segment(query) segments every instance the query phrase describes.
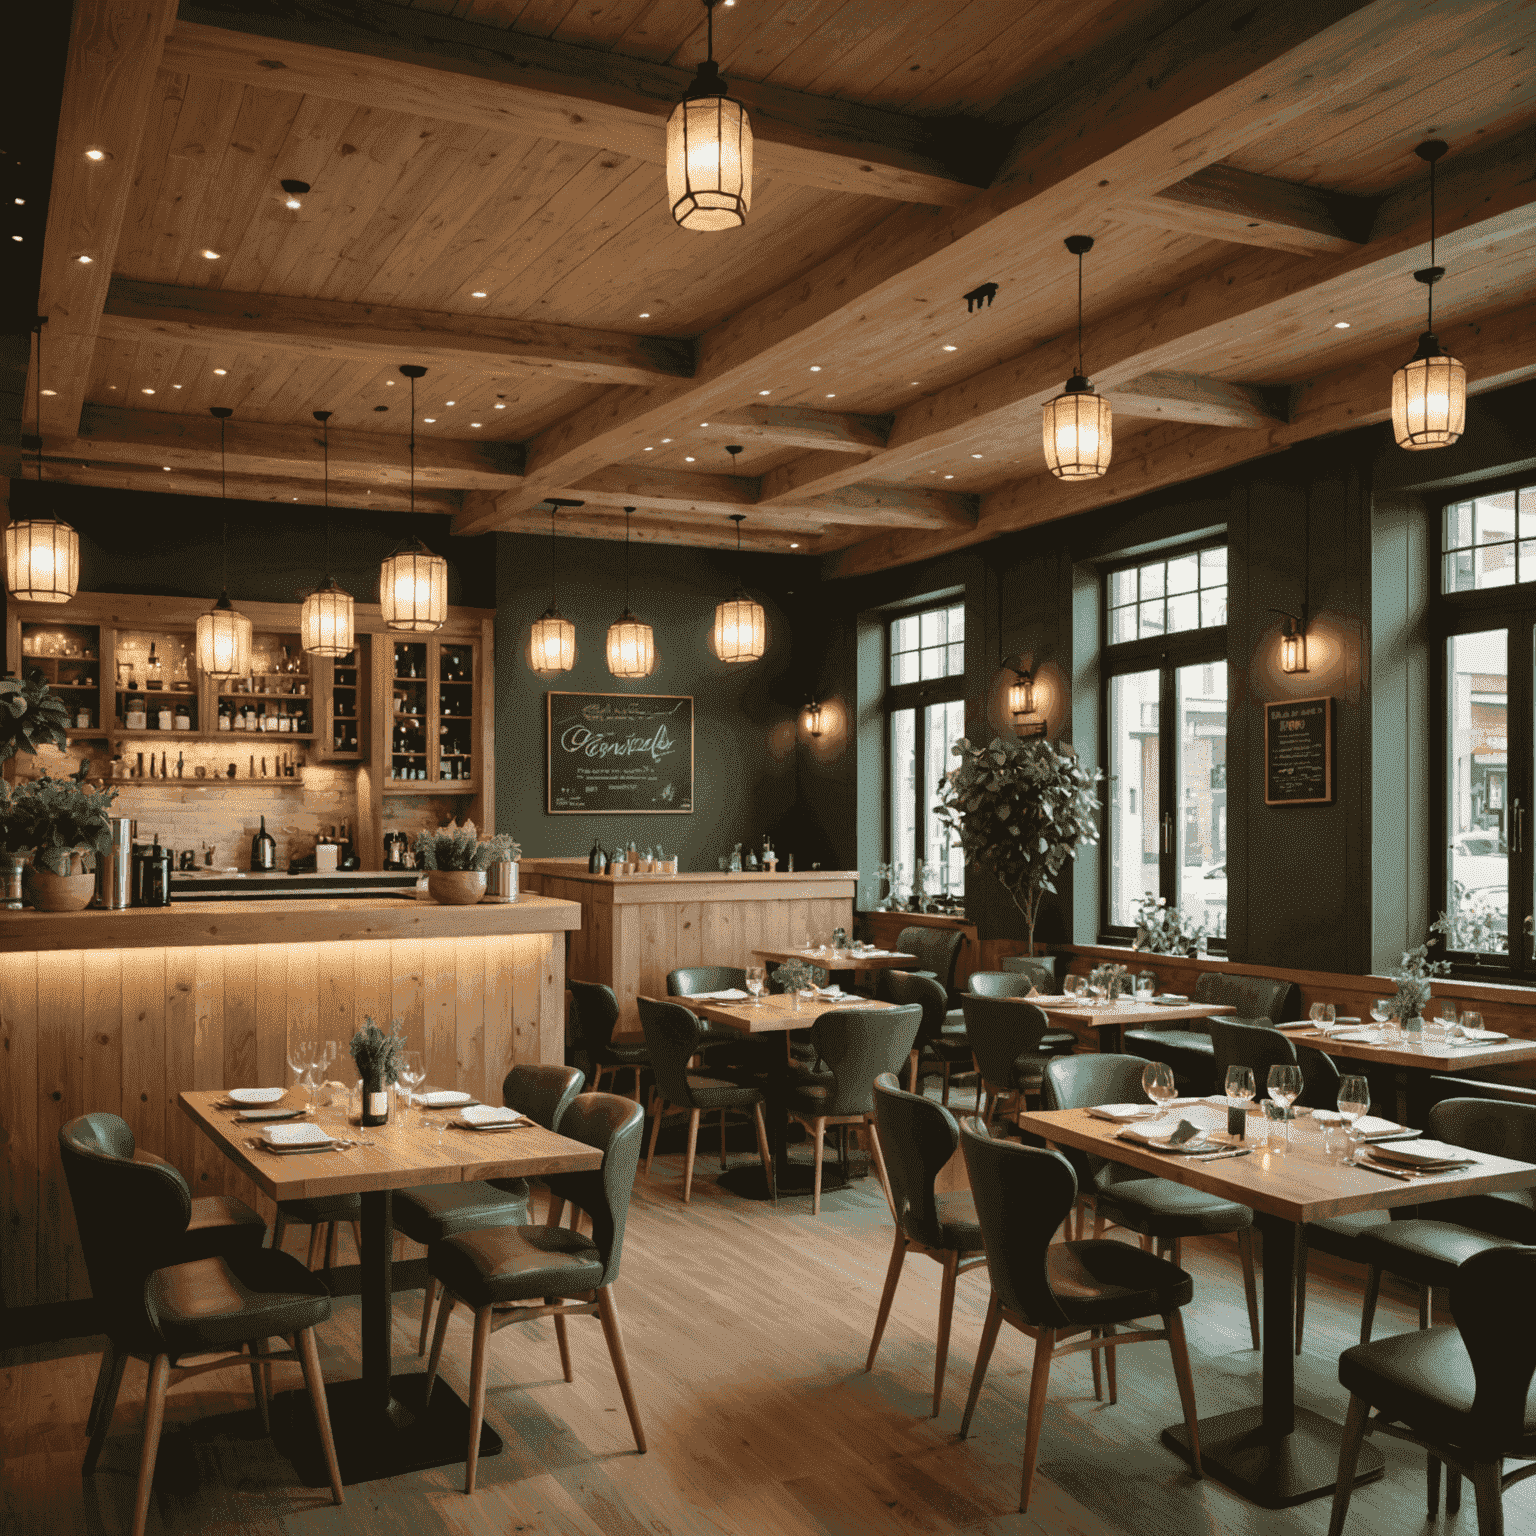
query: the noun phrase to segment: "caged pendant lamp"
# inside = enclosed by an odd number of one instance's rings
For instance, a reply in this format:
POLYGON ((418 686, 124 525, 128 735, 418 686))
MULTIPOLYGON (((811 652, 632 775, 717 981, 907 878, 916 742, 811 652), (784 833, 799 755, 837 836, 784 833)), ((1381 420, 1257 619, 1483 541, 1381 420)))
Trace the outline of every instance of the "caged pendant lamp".
MULTIPOLYGON (((79 541, 77 532, 66 523, 47 517, 22 519, 7 525, 4 535, 6 590, 10 597, 20 600, 64 604, 77 594, 79 574, 79 541)), ((33 328, 36 339, 36 363, 34 375, 36 395, 37 479, 40 488, 43 480, 43 452, 41 416, 42 329, 47 317, 39 316, 33 328)))
POLYGON ((1394 434, 1398 446, 1411 451, 1454 445, 1464 431, 1467 377, 1464 365, 1443 351, 1433 330, 1433 287, 1445 274, 1445 269, 1435 264, 1435 163, 1449 148, 1444 141, 1432 140, 1419 144, 1414 152, 1430 166, 1430 266, 1414 272, 1413 277, 1427 288, 1427 325, 1413 358, 1393 374, 1391 403, 1394 434))
POLYGON ((1078 258, 1078 371, 1067 381, 1064 392, 1045 404, 1042 415, 1044 453, 1050 473, 1063 480, 1082 480, 1102 476, 1109 466, 1112 449, 1112 411, 1108 399, 1094 392, 1082 366, 1082 258, 1094 245, 1091 237, 1077 235, 1066 238, 1065 247, 1078 258))
POLYGON ((558 507, 582 507, 583 501, 549 497, 551 530, 551 597, 549 607, 531 626, 529 649, 529 666, 538 674, 549 675, 572 670, 575 659, 575 627, 560 614, 556 605, 556 578, 557 560, 555 522, 558 507))
MULTIPOLYGON (((764 607, 748 596, 743 584, 738 581, 733 598, 717 605, 711 639, 712 649, 719 660, 726 663, 750 663, 762 658, 765 650, 766 638, 766 616, 764 607)), ((732 514, 731 519, 736 525, 738 568, 741 563, 741 526, 746 514, 732 514)))
POLYGON ((608 670, 617 679, 641 679, 651 676, 658 662, 652 627, 638 620, 630 609, 630 538, 631 518, 634 510, 633 506, 624 508, 626 517, 625 548, 625 608, 617 620, 608 628, 606 648, 608 670))
POLYGON ((323 426, 324 502, 326 510, 326 558, 327 574, 320 587, 306 595, 301 607, 300 620, 301 646, 306 653, 333 658, 348 655, 354 648, 354 599, 341 588, 329 570, 331 562, 331 531, 328 514, 328 421, 332 413, 328 411, 315 411, 314 418, 323 426))
POLYGON ((712 14, 716 0, 703 0, 707 15, 708 56, 668 121, 666 159, 669 202, 675 222, 687 230, 722 231, 743 225, 752 200, 753 140, 749 117, 741 105, 729 98, 713 57, 712 14))
MULTIPOLYGON (((203 674, 215 679, 226 679, 245 676, 250 670, 252 626, 249 618, 233 609, 227 593, 227 519, 223 528, 223 576, 221 595, 212 609, 198 617, 196 627, 196 647, 198 667, 203 674)), ((230 408, 216 407, 209 409, 220 424, 221 502, 227 501, 225 438, 226 423, 232 412, 230 408)))
MULTIPOLYGON (((380 611, 388 629, 417 633, 431 632, 441 627, 447 618, 447 560, 431 552, 420 539, 388 556, 381 564, 379 592, 380 611)), ((398 371, 410 380, 410 511, 414 513, 415 431, 416 419, 414 396, 416 380, 428 371, 420 365, 402 365, 398 371)))

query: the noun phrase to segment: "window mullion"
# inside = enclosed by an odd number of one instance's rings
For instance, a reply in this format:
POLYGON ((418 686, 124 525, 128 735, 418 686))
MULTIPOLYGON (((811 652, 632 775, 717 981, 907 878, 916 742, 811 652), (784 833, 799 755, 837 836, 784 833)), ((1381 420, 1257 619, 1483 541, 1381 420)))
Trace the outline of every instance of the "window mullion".
POLYGON ((1178 897, 1176 868, 1178 775, 1176 758, 1178 737, 1176 716, 1175 671, 1164 653, 1159 672, 1159 788, 1160 812, 1158 832, 1160 856, 1159 863, 1159 890, 1170 906, 1175 906, 1178 897))

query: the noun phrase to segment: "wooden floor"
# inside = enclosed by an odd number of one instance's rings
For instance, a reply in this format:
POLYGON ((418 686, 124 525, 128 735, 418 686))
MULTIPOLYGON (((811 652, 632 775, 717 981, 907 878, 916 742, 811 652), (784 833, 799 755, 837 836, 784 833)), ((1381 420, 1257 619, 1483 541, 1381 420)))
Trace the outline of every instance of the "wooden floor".
MULTIPOLYGON (((1061 1362, 1054 1371, 1031 1514, 1016 1514, 1020 1446, 1028 1381, 1027 1340, 1004 1330, 968 1442, 955 1438, 987 1296, 984 1269, 960 1279, 945 1412, 927 1418, 939 1268, 911 1258, 874 1373, 862 1369, 890 1245, 890 1219, 873 1179, 827 1196, 818 1220, 804 1198, 773 1208, 732 1198, 713 1184, 713 1142, 704 1144, 691 1207, 680 1205, 681 1157, 658 1158, 652 1181, 638 1183, 616 1292, 651 1451, 636 1456, 596 1320, 571 1324, 576 1383, 564 1384, 548 1320, 498 1333, 492 1346, 488 1417, 507 1440, 504 1454, 481 1463, 478 1493, 464 1497, 459 1466, 349 1488, 344 1508, 294 1484, 291 1469, 261 1436, 243 1371, 197 1378, 171 1393, 149 1530, 180 1533, 408 1533, 412 1536, 499 1536, 507 1531, 611 1536, 972 1533, 1323 1533, 1327 1502, 1278 1513, 1254 1509, 1210 1480, 1197 1485, 1156 1436, 1180 1415, 1166 1350, 1157 1344, 1121 1351, 1119 1404, 1095 1404, 1085 1356, 1061 1362), (224 1426, 197 1421, 235 1413, 224 1426)), ((83 1487, 79 1467, 99 1340, 0 1355, 0 1532, 115 1533, 128 1528, 139 1440, 145 1369, 131 1363, 100 1469, 83 1487)), ((1197 1292, 1186 1318, 1201 1415, 1252 1404, 1259 1391, 1259 1357, 1249 1348, 1235 1245, 1219 1241, 1185 1245, 1197 1292)), ((1341 1419, 1346 1401, 1336 1381, 1336 1354, 1357 1336, 1360 1284, 1342 1266, 1314 1276, 1297 1391, 1301 1403, 1341 1419)), ((1455 1519, 1426 1523, 1422 1456, 1386 1440, 1387 1480, 1357 1493, 1347 1531, 1363 1536, 1477 1529, 1470 1499, 1455 1519)), ((320 1342, 327 1377, 357 1374, 358 1303, 342 1299, 320 1342)), ((397 1361, 412 1361, 420 1294, 401 1294, 396 1311, 397 1361)), ((1536 1530, 1536 1483, 1524 1483, 1505 1500, 1509 1530, 1536 1530)), ((470 1337, 457 1318, 450 1329, 444 1374, 465 1391, 470 1337)), ((1377 1334, 1415 1325, 1409 1294, 1387 1291, 1377 1334)), ((279 1389, 299 1385, 297 1366, 277 1367, 279 1389)))

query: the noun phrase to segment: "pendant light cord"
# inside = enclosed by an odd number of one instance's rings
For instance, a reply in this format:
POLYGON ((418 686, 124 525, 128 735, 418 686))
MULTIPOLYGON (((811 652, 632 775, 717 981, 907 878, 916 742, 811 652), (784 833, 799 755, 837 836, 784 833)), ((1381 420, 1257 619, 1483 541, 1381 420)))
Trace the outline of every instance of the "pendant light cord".
POLYGON ((705 0, 705 4, 707 20, 707 53, 709 61, 713 63, 713 42, 712 27, 714 0, 705 0))
POLYGON ((38 316, 34 328, 37 340, 37 360, 35 378, 35 421, 37 436, 37 481, 40 486, 43 479, 43 450, 41 412, 42 335, 46 317, 38 316))
POLYGON ((416 377, 410 376, 410 412, 411 418, 409 444, 410 469, 409 500, 410 512, 414 515, 414 477, 415 455, 415 432, 416 420, 414 396, 416 377))
POLYGON ((1079 251, 1078 256, 1079 269, 1078 278, 1077 309, 1077 347, 1078 359, 1077 374, 1082 377, 1084 373, 1083 362, 1083 347, 1082 343, 1083 331, 1083 252, 1079 251))
POLYGON ((630 536, 633 507, 626 507, 625 574, 626 585, 625 594, 625 612, 627 616, 630 612, 630 536))
MULTIPOLYGON (((225 434, 226 418, 220 417, 221 449, 221 501, 227 501, 227 474, 225 444, 225 434)), ((227 555, 226 557, 226 577, 227 575, 227 555)))
POLYGON ((551 527, 551 592, 550 607, 552 611, 556 608, 556 580, 557 560, 556 537, 556 509, 552 506, 550 511, 551 527))
MULTIPOLYGON (((1432 159, 1429 163, 1429 193, 1431 224, 1431 238, 1430 267, 1432 271, 1436 264, 1436 164, 1432 159)), ((1434 332, 1433 314, 1433 300, 1434 284, 1433 280, 1426 285, 1428 289, 1428 308, 1427 331, 1434 332)))

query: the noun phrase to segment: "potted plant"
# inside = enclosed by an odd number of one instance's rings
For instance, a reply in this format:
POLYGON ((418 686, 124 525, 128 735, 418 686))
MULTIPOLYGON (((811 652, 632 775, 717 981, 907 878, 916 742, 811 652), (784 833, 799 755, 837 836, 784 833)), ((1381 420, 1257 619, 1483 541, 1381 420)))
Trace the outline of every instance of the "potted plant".
POLYGON ((1137 931, 1133 949, 1151 953, 1195 956, 1207 935, 1204 918, 1195 919, 1178 906, 1169 907, 1165 898, 1147 893, 1142 899, 1137 911, 1137 931))
POLYGON ((25 881, 32 904, 42 911, 77 911, 89 906, 95 891, 94 859, 92 870, 84 870, 83 853, 105 858, 110 849, 111 834, 109 810, 116 791, 94 791, 85 783, 89 759, 83 759, 75 776, 58 780, 46 774, 15 786, 0 809, 0 840, 8 851, 31 850, 32 862, 25 881))
POLYGON ((1084 768, 1073 751, 1043 737, 995 739, 985 748, 960 740, 951 751, 961 762, 940 781, 941 803, 935 808, 943 823, 957 832, 967 864, 993 872, 1024 917, 1031 956, 1037 919, 1045 894, 1057 892, 1056 879, 1080 846, 1098 842, 1096 815, 1101 805, 1093 789, 1103 774, 1084 768))
POLYGON ((350 1050, 362 1083, 361 1125, 374 1126, 385 1124, 389 1117, 390 1087, 398 1080, 401 1055, 405 1047, 405 1038, 400 1032, 400 1020, 394 1020, 387 1035, 365 1014, 364 1024, 354 1035, 350 1043, 350 1050))
POLYGON ((34 753, 39 745, 50 744, 62 749, 67 747, 66 730, 70 723, 69 713, 64 703, 52 694, 42 672, 34 667, 21 679, 9 676, 0 680, 0 763, 20 752, 34 753))
POLYGON ((429 894, 440 904, 477 904, 486 894, 486 871, 493 863, 514 862, 520 858, 521 847, 509 836, 502 833, 482 840, 471 822, 461 828, 452 826, 419 834, 414 845, 419 867, 426 870, 429 894))

